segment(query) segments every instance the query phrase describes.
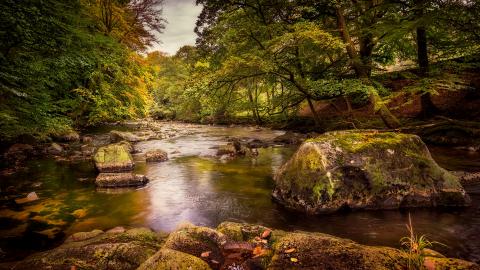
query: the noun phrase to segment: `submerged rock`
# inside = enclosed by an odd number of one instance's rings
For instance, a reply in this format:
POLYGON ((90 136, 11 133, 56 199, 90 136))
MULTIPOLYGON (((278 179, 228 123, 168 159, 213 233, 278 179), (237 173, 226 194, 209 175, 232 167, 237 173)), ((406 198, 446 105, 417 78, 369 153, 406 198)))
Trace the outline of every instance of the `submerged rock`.
POLYGON ((142 186, 148 183, 148 179, 143 175, 136 174, 130 173, 100 173, 95 180, 95 184, 99 187, 103 188, 120 187, 129 187, 142 186))
POLYGON ((47 154, 54 155, 62 155, 64 152, 64 148, 60 145, 56 143, 51 143, 45 150, 47 154))
POLYGON ((4 153, 3 157, 8 161, 22 160, 35 153, 35 151, 33 146, 28 144, 24 144, 16 143, 18 144, 14 144, 8 148, 8 150, 4 153))
POLYGON ((97 169, 101 172, 109 173, 118 172, 129 171, 133 170, 134 164, 133 159, 130 153, 132 150, 131 144, 123 142, 109 145, 101 147, 97 150, 94 156, 95 165, 97 169))
POLYGON ((63 244, 55 249, 35 254, 13 265, 10 269, 54 269, 111 269, 120 270, 135 269, 138 267, 150 257, 153 256, 160 247, 160 240, 157 234, 148 229, 142 228, 135 228, 122 233, 104 233, 98 230, 95 230, 89 233, 78 233, 73 235, 63 244))
POLYGON ((289 208, 312 214, 335 211, 346 208, 353 209, 394 209, 404 207, 465 206, 469 204, 469 197, 455 176, 438 166, 431 156, 427 148, 418 136, 398 133, 379 133, 375 131, 368 131, 360 132, 347 131, 328 133, 303 143, 290 160, 279 169, 275 176, 275 188, 272 196, 282 204, 289 208))
POLYGON ((157 149, 158 150, 153 150, 146 152, 145 156, 146 162, 160 162, 167 161, 168 159, 168 155, 165 151, 157 149))
POLYGON ((126 132, 114 130, 113 130, 109 132, 112 143, 113 142, 127 141, 130 142, 137 142, 142 141, 142 138, 136 135, 131 132, 126 132))
POLYGON ((39 198, 36 192, 29 192, 25 198, 16 199, 15 202, 15 203, 20 204, 22 204, 34 201, 39 200, 39 198))
POLYGON ((287 131, 287 132, 274 138, 273 140, 275 143, 288 144, 299 144, 303 142, 306 138, 307 136, 303 134, 297 133, 295 133, 291 131, 287 131))

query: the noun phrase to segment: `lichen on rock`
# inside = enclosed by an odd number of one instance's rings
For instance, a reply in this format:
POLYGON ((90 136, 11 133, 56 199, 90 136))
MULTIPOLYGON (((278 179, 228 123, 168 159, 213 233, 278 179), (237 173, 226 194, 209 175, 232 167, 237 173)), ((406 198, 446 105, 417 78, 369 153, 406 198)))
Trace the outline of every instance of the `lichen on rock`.
POLYGON ((463 206, 469 205, 469 198, 456 177, 437 165, 431 156, 426 146, 418 136, 406 134, 369 130, 367 131, 354 131, 330 132, 304 142, 290 160, 279 169, 275 176, 275 189, 273 193, 274 198, 286 207, 312 214, 337 211, 344 208, 355 209, 393 209, 405 207, 463 206))
POLYGON ((97 169, 101 172, 111 173, 116 172, 130 171, 133 170, 134 164, 132 156, 130 153, 131 151, 131 144, 124 142, 112 144, 105 146, 99 148, 96 152, 94 156, 95 165, 97 169))

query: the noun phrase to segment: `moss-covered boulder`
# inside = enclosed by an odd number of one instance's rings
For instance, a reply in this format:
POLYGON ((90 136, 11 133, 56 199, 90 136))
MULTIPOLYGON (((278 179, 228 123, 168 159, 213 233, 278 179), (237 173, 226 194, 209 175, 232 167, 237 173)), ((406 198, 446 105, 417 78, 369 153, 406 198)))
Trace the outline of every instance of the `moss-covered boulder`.
POLYGON ((224 258, 222 254, 222 246, 227 243, 227 238, 221 233, 213 229, 205 227, 199 227, 187 224, 178 230, 170 234, 165 243, 164 247, 167 248, 185 253, 201 258, 203 253, 208 252, 208 256, 202 258, 214 269, 218 269, 224 262, 224 258))
POLYGON ((148 179, 146 176, 132 173, 100 173, 97 177, 95 181, 96 186, 103 188, 127 187, 135 187, 142 186, 148 183, 148 179))
POLYGON ((140 266, 137 270, 182 270, 186 269, 205 270, 209 270, 211 269, 207 263, 201 259, 186 253, 166 248, 162 248, 153 256, 140 266))
POLYGON ((149 258, 154 255, 161 246, 162 238, 156 233, 148 229, 142 228, 134 228, 121 233, 103 233, 100 231, 94 231, 91 233, 78 234, 74 237, 72 237, 62 245, 54 249, 32 255, 14 265, 11 269, 46 269, 59 270, 76 268, 77 269, 135 269, 149 258))
POLYGON ((393 209, 405 207, 463 206, 469 205, 469 198, 455 176, 438 166, 431 156, 426 146, 418 136, 391 132, 380 133, 376 131, 345 131, 328 133, 304 142, 290 160, 279 169, 275 176, 275 188, 272 196, 279 202, 289 208, 312 214, 335 211, 346 208, 351 209, 393 209))
POLYGON ((109 173, 129 171, 133 170, 134 166, 132 155, 130 154, 131 150, 131 144, 123 142, 121 143, 111 144, 106 146, 100 147, 96 152, 94 156, 95 165, 97 169, 101 172, 109 173))
MULTIPOLYGON (((326 234, 301 232, 287 233, 279 231, 274 231, 273 234, 279 234, 273 246, 274 254, 267 268, 272 270, 281 269, 334 269, 339 270, 346 269, 409 269, 406 265, 411 265, 416 258, 410 256, 409 253, 397 249, 386 247, 378 247, 361 245, 350 240, 334 237, 326 234)), ((424 254, 423 265, 427 269, 479 269, 479 266, 473 263, 457 259, 431 257, 427 254, 424 254)))

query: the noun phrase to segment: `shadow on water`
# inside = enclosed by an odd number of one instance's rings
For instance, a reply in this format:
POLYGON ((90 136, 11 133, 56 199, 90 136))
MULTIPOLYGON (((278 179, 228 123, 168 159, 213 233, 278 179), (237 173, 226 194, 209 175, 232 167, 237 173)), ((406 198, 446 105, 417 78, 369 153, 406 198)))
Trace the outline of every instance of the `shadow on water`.
MULTIPOLYGON (((368 211, 348 212, 318 216, 309 216, 287 211, 270 200, 274 183, 272 177, 274 171, 292 155, 295 149, 275 147, 260 149, 258 158, 239 158, 232 160, 222 160, 214 156, 216 146, 227 143, 227 137, 246 137, 267 140, 283 133, 264 129, 190 126, 191 132, 173 139, 145 141, 137 144, 136 149, 142 152, 157 148, 167 150, 171 160, 161 163, 146 163, 141 160, 141 155, 137 156, 136 172, 145 173, 151 182, 141 189, 115 190, 96 190, 93 184, 79 183, 78 178, 93 178, 95 174, 92 164, 69 165, 47 160, 33 162, 26 173, 15 175, 8 179, 2 179, 0 186, 3 191, 10 185, 17 187, 19 192, 36 191, 41 200, 15 208, 5 200, 0 210, 0 248, 5 252, 3 260, 10 260, 22 257, 29 252, 50 247, 71 233, 96 229, 106 229, 118 226, 146 226, 157 230, 172 231, 181 223, 187 221, 198 225, 215 226, 226 220, 261 224, 280 229, 313 231, 326 233, 355 240, 363 244, 380 245, 399 247, 399 239, 407 234, 405 224, 408 218, 408 211, 368 211)), ((449 247, 438 247, 445 255, 480 261, 480 186, 468 187, 473 203, 472 207, 464 209, 410 210, 416 231, 420 234, 427 234, 431 239, 445 244, 449 247)), ((441 165, 450 169, 462 165, 472 170, 480 168, 480 160, 457 153, 453 155, 448 149, 436 149, 431 153, 441 165)))

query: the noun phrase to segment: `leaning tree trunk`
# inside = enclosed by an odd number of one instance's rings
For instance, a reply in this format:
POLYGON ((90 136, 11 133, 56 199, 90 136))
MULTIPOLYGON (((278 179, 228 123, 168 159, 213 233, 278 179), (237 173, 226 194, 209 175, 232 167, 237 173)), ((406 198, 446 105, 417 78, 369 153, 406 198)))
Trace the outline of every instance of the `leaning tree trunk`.
MULTIPOLYGON (((362 80, 365 84, 370 85, 369 90, 369 99, 374 109, 374 113, 379 113, 379 114, 385 125, 389 128, 397 128, 401 126, 401 124, 398 119, 394 116, 381 100, 376 90, 372 85, 369 75, 371 68, 369 65, 365 65, 362 61, 356 50, 346 25, 346 21, 341 7, 337 6, 336 10, 337 22, 337 26, 343 40, 346 45, 346 49, 348 54, 351 61, 352 66, 358 78, 362 80)), ((370 44, 368 46, 373 46, 370 44)), ((371 47, 370 48, 371 53, 371 47)))

